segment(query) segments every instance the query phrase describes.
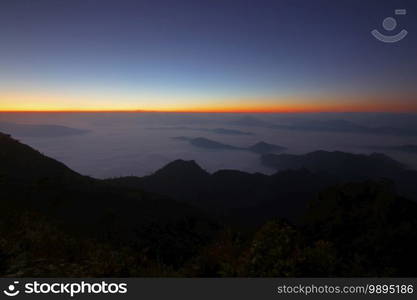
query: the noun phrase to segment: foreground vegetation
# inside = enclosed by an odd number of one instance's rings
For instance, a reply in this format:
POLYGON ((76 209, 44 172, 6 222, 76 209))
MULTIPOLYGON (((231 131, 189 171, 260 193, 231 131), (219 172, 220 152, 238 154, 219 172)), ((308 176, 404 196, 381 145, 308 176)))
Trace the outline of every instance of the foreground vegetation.
POLYGON ((317 200, 312 202, 301 226, 294 226, 283 220, 278 219, 272 220, 257 228, 243 230, 223 226, 218 228, 213 237, 183 234, 189 224, 176 225, 177 228, 160 228, 156 226, 151 230, 142 232, 128 243, 110 237, 101 239, 88 237, 77 234, 70 234, 39 214, 27 212, 2 220, 0 228, 0 275, 14 277, 50 277, 57 276, 80 277, 86 276, 99 277, 161 276, 166 277, 215 277, 336 276, 416 276, 414 254, 417 247, 417 209, 416 204, 395 196, 387 182, 367 182, 333 187, 323 192, 317 200))

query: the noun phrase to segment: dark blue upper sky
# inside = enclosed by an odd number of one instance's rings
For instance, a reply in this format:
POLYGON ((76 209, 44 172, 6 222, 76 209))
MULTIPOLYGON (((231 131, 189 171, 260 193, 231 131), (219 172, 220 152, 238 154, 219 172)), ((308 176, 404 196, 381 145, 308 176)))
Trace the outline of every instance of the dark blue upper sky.
POLYGON ((260 108, 271 109, 318 110, 359 108, 376 110, 407 109, 417 108, 417 1, 386 0, 382 1, 280 0, 236 1, 162 0, 145 1, 135 0, 1 0, 0 8, 0 109, 145 109, 168 110, 253 109, 260 108), (390 36, 404 29, 410 32, 405 39, 395 44, 386 44, 375 39, 370 33, 374 28, 390 36), (398 20, 398 28, 388 33, 382 26, 382 20, 391 16, 398 20), (407 8, 407 16, 395 16, 394 9, 407 8))

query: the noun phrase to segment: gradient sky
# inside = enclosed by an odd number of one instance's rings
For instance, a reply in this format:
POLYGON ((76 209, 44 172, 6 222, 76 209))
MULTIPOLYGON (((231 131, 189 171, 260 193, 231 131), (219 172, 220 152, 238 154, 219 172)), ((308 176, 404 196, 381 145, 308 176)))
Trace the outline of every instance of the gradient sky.
POLYGON ((169 111, 417 111, 417 1, 385 0, 366 1, 362 0, 256 0, 251 1, 211 0, 154 0, 150 1, 136 0, 0 0, 0 110, 146 110, 169 111), (382 20, 391 15, 399 21, 396 33, 404 28, 410 33, 402 42, 394 44, 380 43, 369 34, 371 30, 378 29, 383 33, 388 34, 382 27, 382 20), (409 13, 405 16, 395 16, 395 8, 405 8, 409 13))

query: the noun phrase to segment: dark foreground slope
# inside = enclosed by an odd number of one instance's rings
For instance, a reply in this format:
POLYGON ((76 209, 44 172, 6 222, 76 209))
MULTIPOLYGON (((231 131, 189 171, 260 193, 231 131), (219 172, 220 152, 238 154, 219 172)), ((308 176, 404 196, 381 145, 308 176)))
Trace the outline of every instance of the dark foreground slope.
POLYGON ((397 196, 389 182, 383 181, 368 181, 360 183, 353 183, 337 185, 323 191, 311 202, 301 225, 297 227, 279 219, 272 220, 259 227, 254 233, 246 237, 232 231, 227 231, 214 243, 204 249, 199 256, 193 259, 184 271, 193 276, 287 277, 370 277, 387 276, 413 277, 417 275, 415 255, 417 248, 417 207, 416 203, 397 196))
POLYGON ((1 162, 0 169, 0 175, 5 181, 6 177, 10 181, 16 181, 20 183, 26 183, 40 181, 47 179, 62 183, 67 182, 79 181, 85 182, 89 181, 89 179, 78 174, 59 162, 45 156, 28 146, 20 143, 12 138, 8 135, 0 133, 0 158, 1 162))
MULTIPOLYGON (((26 242, 31 246, 36 244, 40 249, 33 249, 43 256, 40 250, 45 250, 45 260, 48 253, 56 249, 71 257, 71 251, 78 253, 74 248, 78 247, 77 243, 83 239, 93 239, 102 242, 106 245, 122 245, 133 247, 133 258, 138 259, 137 255, 156 260, 162 264, 176 265, 181 263, 207 242, 219 226, 204 214, 191 206, 174 201, 165 196, 146 192, 138 188, 123 188, 110 186, 101 181, 80 175, 58 162, 41 154, 6 135, 0 133, 0 231, 5 234, 0 246, 7 245, 6 249, 0 249, 0 259, 9 252, 13 260, 19 255, 26 257, 24 253, 19 252, 26 242), (58 246, 53 239, 56 233, 58 239, 63 239, 58 246), (37 233, 40 237, 28 242, 24 238, 33 238, 37 233), (61 236, 61 231, 69 235, 68 240, 61 236), (50 240, 49 233, 41 231, 52 231, 50 240), (48 241, 41 241, 44 237, 48 241)), ((22 272, 22 276, 40 275, 31 270, 22 272)), ((24 271, 26 262, 31 265, 32 261, 18 261, 24 271)), ((13 269, 5 268, 4 273, 13 273, 13 269)), ((53 266, 59 262, 48 262, 53 266)))
MULTIPOLYGON (((173 220, 189 216, 202 216, 199 211, 185 204, 180 203, 154 193, 148 193, 139 188, 123 188, 107 185, 102 181, 81 175, 71 170, 60 162, 45 156, 29 147, 5 135, 0 135, 0 176, 3 189, 1 189, 2 203, 20 210, 26 208, 38 210, 66 223, 72 223, 94 228, 101 219, 111 214, 116 225, 129 228, 138 224, 154 221, 173 220)), ((83 231, 87 230, 83 226, 83 231)))
POLYGON ((13 277, 28 276, 38 277, 55 276, 81 277, 90 276, 190 276, 195 277, 250 276, 417 276, 417 264, 414 258, 417 247, 417 204, 397 195, 393 183, 387 180, 370 180, 353 183, 341 183, 332 175, 304 170, 290 170, 270 176, 227 170, 209 174, 193 162, 175 161, 150 176, 142 178, 134 177, 103 181, 83 176, 6 135, 0 135, 0 275, 13 277), (222 216, 222 225, 209 216, 208 211, 222 216), (284 219, 298 220, 297 226, 284 219), (203 208, 206 212, 202 213, 196 206, 203 208))

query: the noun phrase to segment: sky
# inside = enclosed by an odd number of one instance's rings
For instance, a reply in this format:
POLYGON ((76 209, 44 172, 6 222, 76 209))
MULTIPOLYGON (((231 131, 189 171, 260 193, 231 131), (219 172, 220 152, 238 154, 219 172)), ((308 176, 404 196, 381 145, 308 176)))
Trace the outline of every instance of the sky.
POLYGON ((361 111, 417 112, 417 2, 413 0, 352 0, 348 1, 316 0, 205 0, 145 0, 0 0, 0 111, 170 111, 193 112, 281 112, 361 111), (386 35, 393 35, 405 28, 409 33, 401 42, 388 44, 376 40, 370 33, 375 29, 386 35), (386 17, 395 17, 398 27, 390 32, 383 28, 382 23, 386 17), (394 15, 395 9, 407 9, 407 15, 394 15))

